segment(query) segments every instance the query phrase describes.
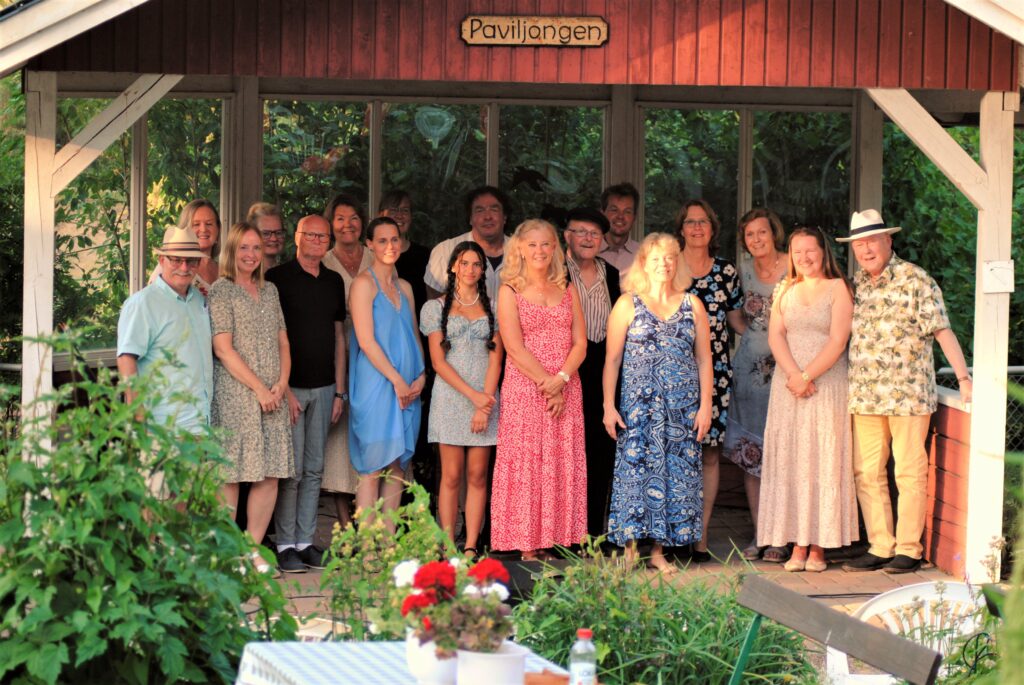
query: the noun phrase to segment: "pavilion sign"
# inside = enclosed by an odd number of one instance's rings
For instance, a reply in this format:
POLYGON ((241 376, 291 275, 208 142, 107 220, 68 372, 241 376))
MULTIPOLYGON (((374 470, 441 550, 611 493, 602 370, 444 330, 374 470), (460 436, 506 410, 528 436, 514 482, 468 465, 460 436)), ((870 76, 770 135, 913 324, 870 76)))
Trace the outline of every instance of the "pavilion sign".
POLYGON ((608 24, 602 17, 592 16, 569 17, 525 15, 468 15, 461 23, 461 36, 465 43, 476 46, 545 46, 568 47, 599 47, 608 41, 608 24))

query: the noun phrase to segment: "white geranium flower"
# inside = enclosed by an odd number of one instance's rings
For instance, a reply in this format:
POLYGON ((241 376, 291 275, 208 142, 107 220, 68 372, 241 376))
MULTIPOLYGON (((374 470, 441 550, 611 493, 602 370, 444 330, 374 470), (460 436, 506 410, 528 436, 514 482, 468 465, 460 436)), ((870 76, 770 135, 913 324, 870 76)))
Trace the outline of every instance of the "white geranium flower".
POLYGON ((376 635, 380 633, 379 627, 375 622, 371 622, 368 627, 370 634, 376 635))
POLYGON ((464 588, 463 594, 467 596, 474 597, 480 596, 482 594, 480 589, 477 585, 473 584, 469 584, 464 588))
POLYGON ((489 594, 496 594, 502 602, 508 600, 509 596, 509 591, 502 583, 494 582, 489 586, 488 591, 489 594))
POLYGON ((453 557, 448 560, 449 565, 457 569, 462 564, 462 560, 457 557, 453 557))
POLYGON ((420 567, 418 560, 407 560, 401 562, 394 567, 392 575, 397 588, 409 586, 413 583, 414 576, 420 567))

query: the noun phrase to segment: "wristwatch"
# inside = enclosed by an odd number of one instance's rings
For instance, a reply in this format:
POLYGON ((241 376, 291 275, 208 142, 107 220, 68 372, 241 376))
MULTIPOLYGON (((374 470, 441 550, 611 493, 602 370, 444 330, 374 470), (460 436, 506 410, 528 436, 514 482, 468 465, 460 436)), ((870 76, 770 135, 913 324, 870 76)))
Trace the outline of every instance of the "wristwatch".
POLYGON ((559 371, 558 371, 556 375, 563 380, 564 383, 568 383, 570 380, 570 376, 565 372, 561 370, 559 371))
POLYGON ((349 397, 348 393, 346 392, 335 392, 334 397, 343 401, 348 401, 349 397))
POLYGON ((801 371, 801 378, 806 382, 810 382, 811 380, 810 376, 809 375, 806 371, 801 371))

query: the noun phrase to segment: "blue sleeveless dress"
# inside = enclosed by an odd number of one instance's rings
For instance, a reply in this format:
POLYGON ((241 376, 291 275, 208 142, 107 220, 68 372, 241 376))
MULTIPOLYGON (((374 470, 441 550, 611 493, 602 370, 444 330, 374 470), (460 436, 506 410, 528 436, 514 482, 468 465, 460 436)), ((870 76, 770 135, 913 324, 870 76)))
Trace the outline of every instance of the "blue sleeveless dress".
POLYGON ((667 546, 685 545, 701 539, 703 508, 702 453, 693 424, 700 401, 699 375, 694 353, 695 323, 689 297, 684 297, 679 309, 665 321, 650 312, 639 296, 633 295, 635 315, 627 331, 623 358, 620 412, 627 427, 618 434, 609 523, 609 539, 616 544, 648 538, 667 546))
MULTIPOLYGON (((404 469, 413 456, 421 419, 421 403, 418 398, 404 410, 400 409, 393 385, 377 370, 363 352, 353 332, 350 340, 348 385, 350 398, 349 448, 352 465, 359 474, 368 474, 384 468, 397 460, 404 469)), ((368 269, 377 287, 372 306, 375 339, 403 379, 410 384, 424 371, 424 361, 416 339, 411 307, 400 289, 400 309, 396 308, 383 292, 373 270, 368 269)))

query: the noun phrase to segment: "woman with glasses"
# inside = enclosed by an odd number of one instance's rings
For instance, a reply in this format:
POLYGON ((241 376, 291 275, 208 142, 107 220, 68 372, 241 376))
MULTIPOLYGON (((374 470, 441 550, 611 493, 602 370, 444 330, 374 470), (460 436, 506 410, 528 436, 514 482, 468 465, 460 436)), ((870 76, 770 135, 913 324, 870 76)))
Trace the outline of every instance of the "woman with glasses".
MULTIPOLYGON (((230 230, 220 258, 220 277, 209 290, 209 304, 215 361, 211 424, 223 428, 224 455, 228 463, 223 496, 234 516, 239 497, 239 482, 252 483, 246 506, 247 522, 246 529, 257 545, 262 541, 276 502, 279 478, 294 477, 294 466, 291 427, 286 397, 291 364, 289 344, 276 286, 264 280, 263 243, 259 230, 247 223, 237 223, 230 230)), ((271 570, 269 564, 254 552, 253 561, 260 572, 271 570)))
POLYGON ((265 202, 257 202, 250 207, 247 213, 246 222, 256 227, 259 231, 263 239, 263 252, 264 272, 280 264, 286 233, 283 228, 280 210, 277 205, 265 202))
POLYGON ((682 248, 682 255, 693 281, 689 290, 703 302, 709 323, 714 376, 711 425, 702 443, 704 498, 703 534, 691 550, 692 561, 706 564, 711 558, 707 548, 708 541, 707 530, 719 484, 719 462, 727 421, 732 373, 729 354, 730 337, 729 326, 742 331, 742 298, 737 270, 731 262, 716 255, 720 225, 717 215, 706 200, 696 199, 684 203, 677 216, 677 235, 682 248))
MULTIPOLYGON (((182 228, 191 228, 195 233, 199 241, 200 249, 206 256, 201 260, 192 284, 205 296, 208 294, 210 287, 218 279, 218 245, 221 220, 215 206, 208 199, 197 199, 186 204, 179 217, 178 226, 182 228)), ((159 264, 150 275, 149 283, 154 282, 161 272, 159 264)))

